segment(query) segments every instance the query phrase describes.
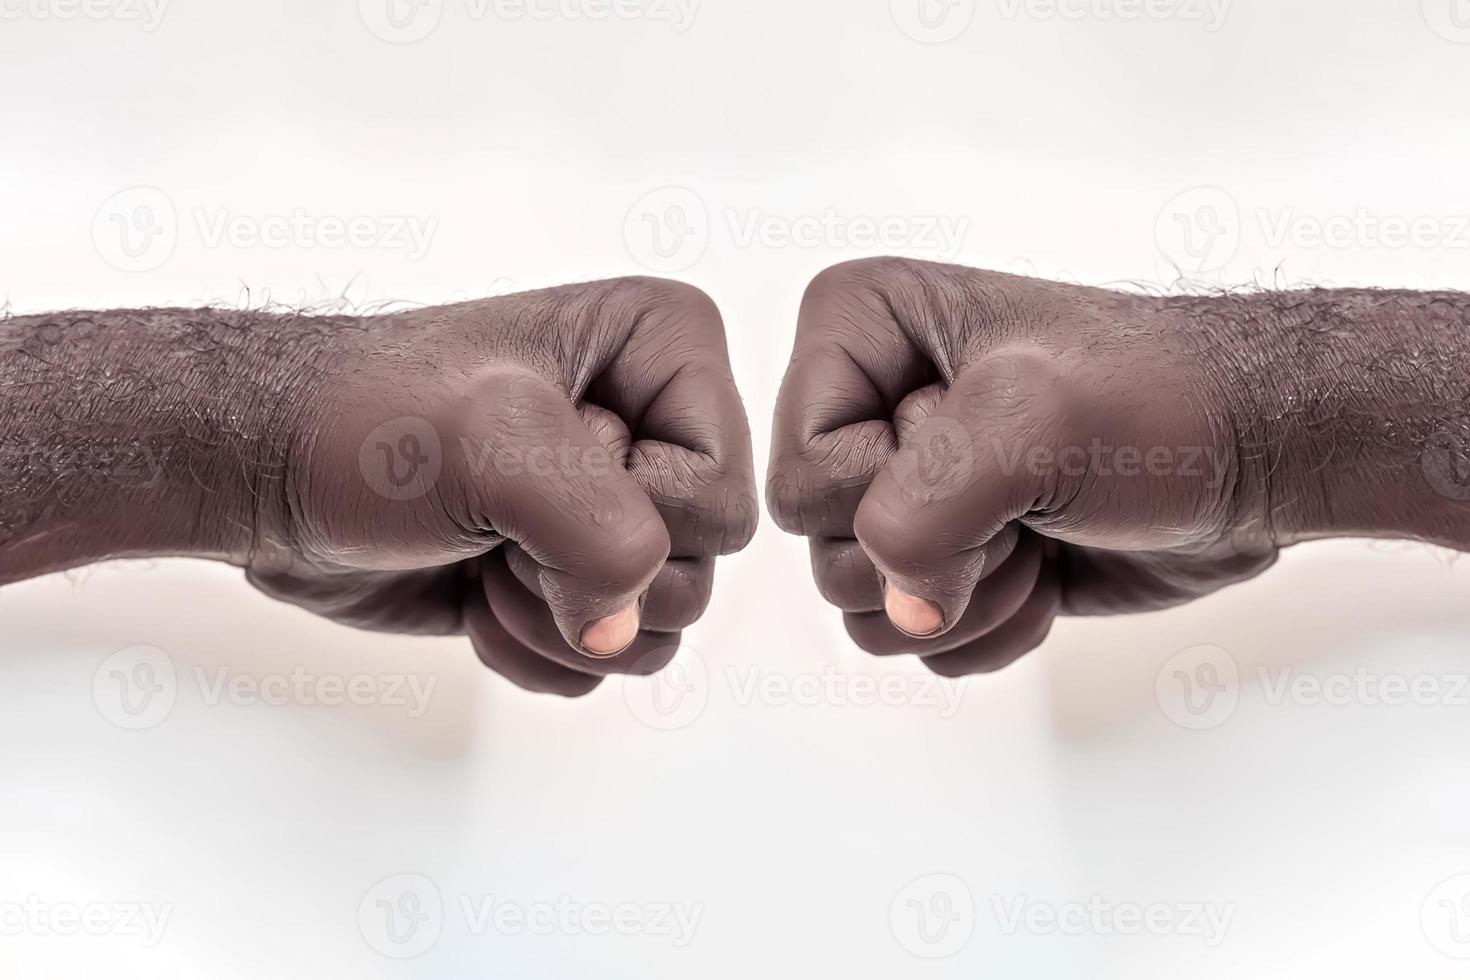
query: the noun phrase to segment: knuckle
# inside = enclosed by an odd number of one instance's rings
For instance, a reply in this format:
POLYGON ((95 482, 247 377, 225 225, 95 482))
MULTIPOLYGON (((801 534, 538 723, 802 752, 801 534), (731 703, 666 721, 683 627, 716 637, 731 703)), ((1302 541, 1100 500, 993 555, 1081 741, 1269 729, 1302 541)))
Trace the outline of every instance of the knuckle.
POLYGON ((653 277, 632 277, 615 281, 614 287, 634 300, 634 305, 642 311, 670 314, 687 324, 717 326, 721 323, 718 307, 712 298, 700 288, 680 281, 653 277))
POLYGON ((818 273, 812 280, 808 288, 808 296, 817 297, 879 287, 895 280, 911 277, 916 271, 929 264, 915 260, 896 257, 869 257, 844 262, 829 267, 818 273))

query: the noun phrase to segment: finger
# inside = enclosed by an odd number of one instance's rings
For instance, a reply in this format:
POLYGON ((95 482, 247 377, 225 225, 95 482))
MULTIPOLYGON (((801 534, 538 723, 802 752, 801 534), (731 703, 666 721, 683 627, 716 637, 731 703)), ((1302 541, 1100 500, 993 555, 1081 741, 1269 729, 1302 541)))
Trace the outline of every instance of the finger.
POLYGON ((640 600, 668 554, 669 538, 661 517, 639 485, 615 459, 566 394, 551 383, 528 373, 501 374, 486 380, 464 407, 466 417, 458 421, 467 472, 462 475, 467 491, 490 528, 515 543, 538 565, 540 586, 555 623, 568 644, 590 656, 612 656, 626 647, 638 634, 640 600))
MULTIPOLYGON (((652 632, 678 632, 696 622, 706 610, 712 595, 715 567, 715 559, 708 557, 696 558, 671 558, 667 559, 648 588, 642 611, 641 628, 652 632)), ((517 546, 510 543, 504 550, 506 562, 517 580, 532 594, 544 601, 540 583, 540 569, 536 562, 517 546)))
POLYGON ((643 611, 642 628, 646 631, 661 633, 676 633, 692 625, 702 617, 711 599, 714 581, 715 561, 712 557, 696 558, 672 558, 667 560, 650 587, 643 611))
POLYGON ((884 580, 887 611, 897 627, 916 636, 940 635, 959 622, 979 580, 1004 559, 1017 540, 1016 520, 1049 503, 1055 488, 1054 473, 1029 465, 1033 450, 1058 443, 1060 420, 1066 417, 1056 402, 1056 375, 1045 358, 1001 352, 964 371, 875 479, 855 518, 855 532, 884 580))
POLYGON ((653 673, 667 665, 677 652, 680 637, 678 633, 656 633, 642 631, 616 655, 600 658, 588 658, 568 645, 557 627, 548 607, 520 583, 499 556, 488 556, 483 563, 483 592, 493 613, 506 632, 520 644, 553 662, 573 670, 598 676, 653 673))
POLYGON ((997 671, 1011 664, 1043 644, 1061 608, 1061 586, 1055 570, 1047 563, 1035 589, 1023 605, 1009 620, 983 636, 958 649, 923 658, 923 662, 929 669, 942 676, 954 678, 997 671))
MULTIPOLYGON (((810 547, 813 571, 819 590, 828 601, 847 612, 869 612, 884 609, 886 603, 881 578, 871 560, 855 538, 812 538, 810 547)), ((899 445, 909 441, 942 400, 945 389, 937 384, 913 392, 900 403, 893 420, 896 439, 899 445)))
POLYGON ((820 593, 826 601, 846 612, 861 613, 882 610, 884 606, 883 590, 875 567, 857 539, 815 537, 810 539, 810 550, 813 575, 820 593))
POLYGON ((914 637, 896 628, 886 612, 850 613, 844 617, 849 634, 860 649, 879 656, 911 654, 929 656, 961 648, 987 634, 1015 616, 1037 588, 1042 565, 1042 548, 1039 536, 1026 535, 1017 549, 994 573, 983 580, 961 618, 952 630, 933 638, 914 637))
POLYGON ((935 380, 934 367, 901 331, 879 282, 861 266, 849 264, 828 270, 812 281, 803 298, 792 356, 780 390, 774 417, 767 500, 776 523, 791 534, 851 538, 853 514, 874 476, 897 448, 892 419, 896 408, 908 393, 935 380))
POLYGON ((740 550, 751 540, 758 520, 749 425, 730 367, 722 319, 714 303, 703 292, 681 283, 651 279, 631 279, 618 282, 603 305, 633 319, 625 344, 586 389, 586 399, 626 419, 633 435, 626 469, 653 501, 666 523, 674 558, 724 555, 740 550))
POLYGON ((467 598, 464 609, 464 625, 476 654, 485 665, 518 686, 534 693, 554 694, 565 697, 585 696, 601 684, 602 678, 570 669, 546 659, 515 640, 496 619, 483 595, 476 593, 467 598))

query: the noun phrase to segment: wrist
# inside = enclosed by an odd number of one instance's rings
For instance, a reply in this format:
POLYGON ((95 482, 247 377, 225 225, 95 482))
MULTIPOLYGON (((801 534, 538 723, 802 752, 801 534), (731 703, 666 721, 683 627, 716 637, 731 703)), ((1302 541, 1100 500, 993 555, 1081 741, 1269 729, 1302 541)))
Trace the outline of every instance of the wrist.
POLYGON ((0 481, 0 582, 110 558, 177 555, 245 562, 253 550, 262 518, 276 507, 289 446, 326 346, 316 319, 218 310, 146 310, 19 317, 0 323, 0 348, 4 349, 0 444, 6 463, 0 481))
POLYGON ((1242 476, 1242 535, 1256 528, 1277 546, 1325 537, 1406 537, 1463 548, 1470 545, 1470 485, 1456 479, 1467 459, 1466 420, 1470 402, 1469 301, 1465 296, 1370 290, 1307 291, 1195 299, 1192 328, 1203 336, 1206 361, 1238 447, 1242 476))

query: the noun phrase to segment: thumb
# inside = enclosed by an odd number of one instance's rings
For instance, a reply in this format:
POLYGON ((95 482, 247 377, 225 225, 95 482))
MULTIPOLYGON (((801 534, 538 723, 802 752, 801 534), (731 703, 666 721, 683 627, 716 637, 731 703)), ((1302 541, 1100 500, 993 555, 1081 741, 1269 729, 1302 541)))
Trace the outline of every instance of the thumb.
POLYGON ((1035 366, 1008 358, 995 358, 963 374, 948 390, 933 387, 915 393, 901 405, 894 421, 900 447, 879 472, 860 503, 853 522, 856 536, 883 579, 885 607, 896 628, 916 637, 940 636, 961 619, 979 582, 1007 559, 1019 539, 1019 520, 1046 496, 1046 478, 1026 465, 1033 448, 1051 441, 1056 416, 1044 398, 1030 397, 1035 366))
POLYGON ((467 472, 462 475, 464 488, 491 529, 515 543, 536 563, 541 591, 565 640, 575 649, 596 657, 614 656, 629 646, 639 633, 642 597, 669 555, 670 541, 665 525, 650 499, 626 470, 614 439, 600 438, 568 396, 551 383, 529 374, 487 383, 489 390, 471 400, 476 421, 462 429, 467 472))

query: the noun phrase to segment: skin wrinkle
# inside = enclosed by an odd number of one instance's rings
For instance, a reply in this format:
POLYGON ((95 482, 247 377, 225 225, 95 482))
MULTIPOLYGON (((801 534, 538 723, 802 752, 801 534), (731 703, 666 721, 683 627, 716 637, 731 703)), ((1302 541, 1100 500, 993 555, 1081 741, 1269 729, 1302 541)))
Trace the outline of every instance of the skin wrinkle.
POLYGON ((537 690, 572 695, 592 689, 586 675, 653 670, 677 651, 679 632, 701 614, 708 600, 716 555, 742 549, 755 527, 749 432, 731 377, 718 310, 692 287, 647 278, 578 285, 449 306, 357 317, 218 310, 153 310, 51 314, 0 321, 0 583, 124 555, 187 555, 231 561, 265 593, 356 627, 419 634, 470 630, 476 651, 490 666, 537 690), (658 407, 697 447, 631 437, 627 415, 571 397, 600 384, 618 406, 658 407), (588 626, 625 615, 652 606, 659 620, 633 638, 627 654, 592 661, 581 641, 588 626), (507 547, 516 547, 518 575, 533 570, 545 595, 480 574, 507 547), (129 487, 118 462, 132 452, 160 472, 147 486, 129 487), (487 596, 536 647, 525 646, 498 621, 487 596), (664 574, 673 536, 686 560, 664 574), (654 501, 696 517, 666 521, 654 501))
MULTIPOLYGON (((887 584, 936 604, 951 629, 985 585, 976 574, 1005 566, 990 532, 1002 526, 1047 534, 1047 585, 1038 582, 1034 620, 999 629, 941 667, 985 669, 1016 659, 1058 614, 1111 614, 1168 607, 1258 574, 1273 563, 1280 548, 1313 537, 1369 534, 1470 548, 1470 486, 1451 483, 1470 468, 1470 296, 1388 290, 1312 290, 1161 296, 1116 292, 902 259, 874 259, 840 266, 819 275, 809 291, 774 425, 769 494, 779 525, 797 534, 831 534, 852 525, 863 548, 865 584, 852 582, 857 553, 813 548, 813 568, 824 595, 843 602, 887 584), (818 441, 807 437, 833 419, 852 418, 859 403, 848 374, 878 381, 871 369, 922 354, 945 382, 908 385, 873 424, 840 426, 818 441), (868 436, 891 415, 896 443, 874 461, 872 483, 854 495, 846 486, 856 460, 870 461, 868 436), (1010 371, 1005 362, 1022 350, 1036 371, 1010 371), (1074 448, 1087 463, 1075 473, 1059 461, 1074 448), (832 349, 851 352, 849 364, 823 357, 832 349), (1030 448, 1048 453, 1032 463, 1030 448)), ((928 647, 890 627, 882 642, 923 655, 928 647)))

